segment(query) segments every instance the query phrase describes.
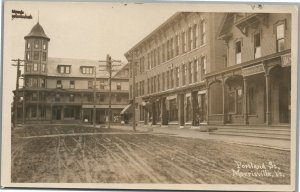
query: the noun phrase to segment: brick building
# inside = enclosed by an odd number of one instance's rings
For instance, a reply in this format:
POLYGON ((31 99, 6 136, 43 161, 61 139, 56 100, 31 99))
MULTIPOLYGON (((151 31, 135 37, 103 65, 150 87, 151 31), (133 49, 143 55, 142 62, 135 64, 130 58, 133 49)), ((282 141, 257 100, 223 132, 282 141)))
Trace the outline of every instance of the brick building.
POLYGON ((127 52, 125 55, 130 63, 130 100, 135 92, 136 102, 135 107, 137 120, 145 124, 159 124, 163 125, 174 124, 182 126, 187 125, 196 125, 207 122, 207 95, 205 78, 205 74, 223 67, 212 63, 224 63, 224 58, 226 58, 226 48, 223 42, 216 39, 217 34, 217 30, 224 15, 223 13, 178 12, 161 25, 127 52), (133 84, 133 74, 136 78, 133 84))
POLYGON ((185 126, 204 124, 290 124, 291 59, 291 14, 252 13, 216 13, 182 12, 175 14, 128 51, 125 55, 130 64, 130 100, 135 96, 135 102, 136 120, 144 124, 176 125, 185 126))
MULTIPOLYGON (((25 50, 24 83, 23 87, 19 89, 18 108, 18 112, 17 117, 18 123, 77 123, 86 122, 88 123, 93 121, 94 105, 96 109, 96 123, 104 123, 108 112, 108 96, 109 92, 108 81, 108 73, 100 70, 98 61, 78 59, 56 58, 48 57, 48 48, 50 40, 45 33, 41 25, 37 23, 28 35, 24 37, 25 41, 25 50)), ((116 121, 120 121, 119 115, 123 108, 127 106, 128 102, 128 92, 129 88, 128 81, 128 66, 126 65, 117 72, 113 74, 112 83, 112 115, 111 120, 116 121)))

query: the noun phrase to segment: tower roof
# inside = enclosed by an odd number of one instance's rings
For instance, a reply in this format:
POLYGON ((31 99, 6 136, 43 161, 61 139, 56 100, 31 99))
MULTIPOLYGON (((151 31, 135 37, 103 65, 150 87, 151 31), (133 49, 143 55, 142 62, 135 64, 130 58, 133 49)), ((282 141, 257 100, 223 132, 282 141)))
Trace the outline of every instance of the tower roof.
POLYGON ((44 38, 48 40, 50 40, 50 39, 45 33, 43 28, 39 23, 39 21, 31 30, 31 31, 28 35, 24 37, 26 39, 32 37, 39 37, 44 38))

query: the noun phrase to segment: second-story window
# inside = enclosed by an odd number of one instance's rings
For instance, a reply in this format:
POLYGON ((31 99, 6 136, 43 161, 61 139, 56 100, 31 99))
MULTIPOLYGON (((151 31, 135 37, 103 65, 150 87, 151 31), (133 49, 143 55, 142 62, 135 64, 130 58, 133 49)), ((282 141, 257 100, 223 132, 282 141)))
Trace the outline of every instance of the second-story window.
POLYGON ((46 41, 42 41, 42 46, 45 51, 47 48, 47 42, 46 41))
POLYGON ((260 58, 261 56, 261 38, 260 33, 258 33, 254 35, 254 58, 260 58))
POLYGON ((33 63, 33 71, 38 71, 38 64, 37 63, 33 63))
POLYGON ((70 74, 70 70, 71 66, 63 65, 59 65, 58 68, 59 73, 64 74, 70 74))
POLYGON ((119 82, 118 81, 116 86, 117 90, 121 90, 121 83, 119 82))
POLYGON ((31 44, 28 40, 27 43, 27 47, 26 45, 27 49, 29 49, 31 48, 31 44))
POLYGON ((240 64, 241 62, 241 56, 242 58, 241 49, 241 41, 237 41, 235 44, 236 59, 236 64, 240 64))
POLYGON ((88 81, 88 89, 93 89, 93 81, 88 81))
POLYGON ((76 81, 72 80, 70 82, 70 88, 73 88, 71 89, 75 88, 75 82, 76 81))
POLYGON ((41 79, 41 87, 44 88, 45 88, 45 79, 41 79))
POLYGON ((47 54, 48 53, 44 52, 42 54, 42 60, 45 61, 47 60, 47 54))
POLYGON ((26 60, 30 60, 31 59, 30 55, 31 57, 30 52, 27 52, 26 55, 26 60))
POLYGON ((35 51, 33 57, 34 60, 39 60, 40 55, 38 51, 35 51))
POLYGON ((283 24, 279 24, 281 25, 277 25, 276 28, 276 40, 277 52, 283 51, 284 50, 285 34, 285 25, 283 24))
POLYGON ((34 43, 34 48, 37 49, 39 48, 39 40, 35 40, 34 43))
POLYGON ((57 80, 56 87, 57 88, 62 88, 62 81, 61 80, 57 80))

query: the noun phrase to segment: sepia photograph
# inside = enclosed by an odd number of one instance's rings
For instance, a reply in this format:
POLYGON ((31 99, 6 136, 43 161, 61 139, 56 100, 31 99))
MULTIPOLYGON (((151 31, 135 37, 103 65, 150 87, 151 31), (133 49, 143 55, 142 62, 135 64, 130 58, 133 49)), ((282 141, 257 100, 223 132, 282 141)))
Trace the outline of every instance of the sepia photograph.
POLYGON ((3 24, 2 101, 2 124, 1 187, 79 188, 120 189, 242 190, 267 191, 295 191, 296 142, 298 23, 298 7, 291 5, 235 4, 171 3, 141 3, 6 1, 4 5, 3 24))

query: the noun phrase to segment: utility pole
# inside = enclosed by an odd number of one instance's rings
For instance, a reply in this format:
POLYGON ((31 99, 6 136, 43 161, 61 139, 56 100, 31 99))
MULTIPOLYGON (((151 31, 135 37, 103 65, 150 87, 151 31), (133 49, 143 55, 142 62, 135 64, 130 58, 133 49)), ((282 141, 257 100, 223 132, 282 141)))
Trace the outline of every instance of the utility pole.
POLYGON ((132 79, 132 90, 133 104, 132 102, 133 108, 133 131, 136 131, 136 117, 135 117, 136 115, 135 110, 136 110, 135 106, 136 108, 135 104, 136 106, 135 100, 136 94, 135 96, 136 89, 135 84, 136 66, 134 62, 133 56, 133 52, 132 55, 131 62, 132 76, 133 74, 132 79))
POLYGON ((96 123, 96 65, 94 68, 94 75, 93 90, 93 99, 94 103, 93 110, 93 126, 95 129, 96 123))
POLYGON ((116 66, 120 66, 120 64, 116 65, 112 64, 115 62, 119 62, 118 63, 122 62, 119 60, 112 60, 111 56, 108 53, 106 59, 107 60, 101 60, 98 62, 104 62, 107 64, 105 65, 98 65, 101 67, 106 67, 106 69, 101 71, 107 71, 109 75, 109 80, 108 78, 109 82, 108 81, 109 85, 109 102, 108 119, 108 129, 110 129, 111 121, 111 93, 111 91, 112 93, 111 88, 112 72, 114 71, 113 67, 116 66))
MULTIPOLYGON (((18 59, 14 59, 11 61, 16 62, 18 63, 16 64, 12 64, 12 66, 17 66, 17 70, 16 85, 15 93, 14 98, 13 106, 14 112, 13 111, 14 116, 13 123, 13 127, 15 127, 17 123, 18 104, 19 96, 19 80, 21 73, 20 69, 21 63, 22 62, 24 62, 24 60, 18 59)), ((24 101, 24 97, 23 95, 23 99, 24 101)))

